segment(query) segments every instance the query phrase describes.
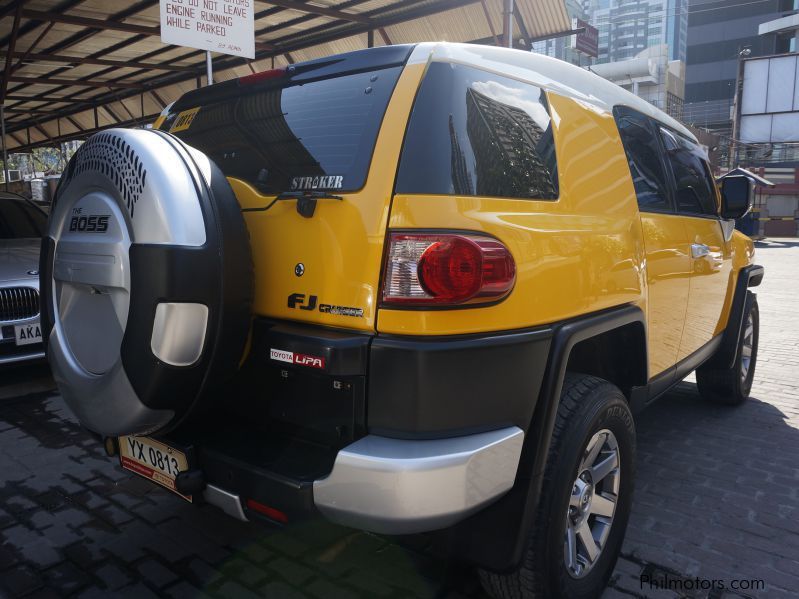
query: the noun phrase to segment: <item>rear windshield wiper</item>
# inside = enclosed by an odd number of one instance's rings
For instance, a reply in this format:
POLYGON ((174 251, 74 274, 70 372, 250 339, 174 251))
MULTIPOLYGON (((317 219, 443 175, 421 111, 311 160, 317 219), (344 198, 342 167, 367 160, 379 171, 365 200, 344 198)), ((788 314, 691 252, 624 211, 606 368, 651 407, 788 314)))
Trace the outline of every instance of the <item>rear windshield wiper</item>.
POLYGON ((315 212, 316 204, 319 199, 324 199, 343 200, 343 196, 335 195, 325 190, 299 190, 295 191, 286 191, 279 193, 273 201, 265 207, 255 208, 244 208, 241 212, 256 212, 269 210, 273 205, 279 201, 297 199, 297 204, 296 209, 299 214, 306 218, 311 218, 315 212))

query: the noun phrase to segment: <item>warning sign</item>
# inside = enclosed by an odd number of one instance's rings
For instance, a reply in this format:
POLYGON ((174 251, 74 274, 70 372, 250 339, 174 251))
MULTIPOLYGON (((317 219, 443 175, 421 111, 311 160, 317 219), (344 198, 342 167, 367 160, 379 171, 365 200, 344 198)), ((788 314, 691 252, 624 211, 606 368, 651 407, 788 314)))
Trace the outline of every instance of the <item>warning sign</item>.
POLYGON ((250 58, 254 58, 254 21, 253 10, 254 0, 160 0, 161 41, 166 43, 250 58))

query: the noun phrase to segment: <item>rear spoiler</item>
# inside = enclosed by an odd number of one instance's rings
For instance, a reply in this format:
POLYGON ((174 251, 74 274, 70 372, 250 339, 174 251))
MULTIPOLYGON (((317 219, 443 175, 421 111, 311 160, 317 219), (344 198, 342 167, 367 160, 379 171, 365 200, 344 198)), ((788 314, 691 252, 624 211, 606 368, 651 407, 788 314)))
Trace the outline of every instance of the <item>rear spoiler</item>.
POLYGON ((239 95, 245 90, 257 91, 274 87, 283 87, 336 76, 404 65, 416 45, 385 46, 357 51, 290 65, 285 69, 276 69, 222 82, 209 86, 189 91, 175 102, 170 110, 177 112, 199 106, 213 104, 239 95))

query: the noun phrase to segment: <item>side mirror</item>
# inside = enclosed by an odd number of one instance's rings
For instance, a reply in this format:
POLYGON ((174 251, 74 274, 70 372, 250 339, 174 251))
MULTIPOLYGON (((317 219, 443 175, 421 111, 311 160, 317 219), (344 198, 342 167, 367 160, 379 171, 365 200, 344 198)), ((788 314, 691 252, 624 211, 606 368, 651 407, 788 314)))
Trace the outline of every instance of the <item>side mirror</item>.
POLYGON ((742 217, 748 213, 752 208, 754 196, 754 182, 748 177, 741 175, 734 175, 722 179, 721 190, 721 218, 726 219, 737 219, 742 217))

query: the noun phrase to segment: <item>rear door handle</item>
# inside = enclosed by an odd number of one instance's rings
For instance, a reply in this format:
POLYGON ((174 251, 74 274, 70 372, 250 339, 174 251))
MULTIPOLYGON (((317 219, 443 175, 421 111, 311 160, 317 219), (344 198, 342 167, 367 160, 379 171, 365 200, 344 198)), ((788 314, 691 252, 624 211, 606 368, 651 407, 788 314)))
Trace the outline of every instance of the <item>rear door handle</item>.
POLYGON ((691 244, 691 255, 693 259, 701 258, 707 256, 710 252, 710 247, 704 244, 691 244))

